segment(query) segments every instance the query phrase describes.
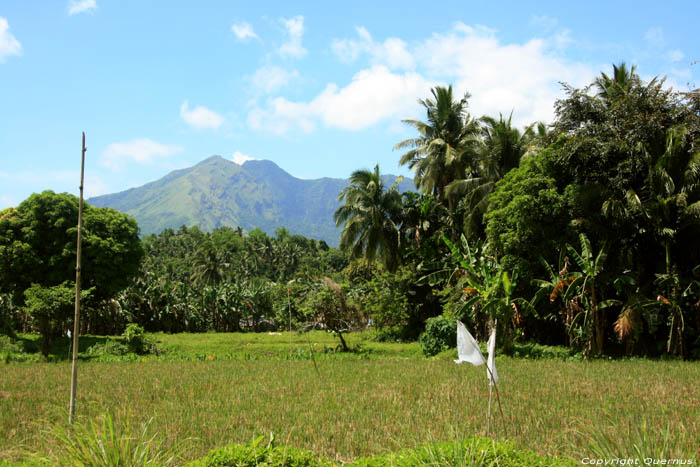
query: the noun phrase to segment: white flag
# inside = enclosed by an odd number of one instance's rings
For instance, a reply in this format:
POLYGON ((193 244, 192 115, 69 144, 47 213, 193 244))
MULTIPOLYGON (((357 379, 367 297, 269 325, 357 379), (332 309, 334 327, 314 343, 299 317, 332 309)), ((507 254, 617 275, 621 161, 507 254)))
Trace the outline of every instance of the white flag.
POLYGON ((486 363, 476 341, 466 328, 463 323, 457 320, 457 340, 458 360, 453 360, 458 364, 465 362, 468 362, 476 366, 486 363))
POLYGON ((494 383, 499 381, 499 379, 495 364, 495 358, 496 336, 496 325, 494 325, 487 345, 488 349, 487 376, 490 385, 493 385, 494 383), (492 380, 491 375, 494 375, 492 380))

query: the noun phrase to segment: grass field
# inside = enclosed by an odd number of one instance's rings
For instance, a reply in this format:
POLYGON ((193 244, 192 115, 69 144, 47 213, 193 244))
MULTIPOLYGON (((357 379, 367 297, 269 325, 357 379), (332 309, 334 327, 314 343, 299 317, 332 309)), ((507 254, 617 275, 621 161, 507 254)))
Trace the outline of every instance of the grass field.
MULTIPOLYGON (((351 336, 350 343, 361 348, 350 355, 330 352, 336 343, 330 335, 315 332, 309 337, 315 358, 311 361, 307 336, 292 334, 293 348, 290 356, 289 333, 279 335, 247 334, 156 335, 168 352, 131 362, 85 361, 79 365, 78 415, 91 418, 110 411, 117 421, 129 420, 134 424, 152 420, 150 427, 171 442, 191 438, 186 458, 193 459, 229 442, 244 443, 261 434, 274 433, 278 441, 341 461, 397 450, 430 441, 446 441, 485 434, 488 388, 484 368, 453 364, 447 357, 424 359, 417 344, 385 344, 368 342, 367 336, 351 336)), ((622 458, 635 444, 646 443, 668 458, 697 456, 700 443, 700 363, 634 360, 590 362, 516 359, 498 356, 497 365, 501 377, 500 396, 505 416, 505 426, 495 417, 495 438, 513 440, 517 445, 544 455, 579 459, 591 454, 594 443, 605 441, 622 458)), ((0 459, 20 460, 30 452, 49 452, 57 447, 46 433, 47 425, 64 422, 69 393, 70 365, 67 360, 56 363, 11 363, 0 366, 0 459)))

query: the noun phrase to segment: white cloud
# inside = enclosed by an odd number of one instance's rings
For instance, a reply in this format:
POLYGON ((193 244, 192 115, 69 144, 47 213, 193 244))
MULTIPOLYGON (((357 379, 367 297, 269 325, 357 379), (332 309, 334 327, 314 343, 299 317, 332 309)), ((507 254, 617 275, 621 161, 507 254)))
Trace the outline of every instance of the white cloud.
POLYGON ((407 44, 402 40, 398 38, 388 38, 382 43, 378 43, 373 40, 369 32, 363 27, 357 27, 356 30, 358 36, 358 40, 334 40, 331 45, 331 49, 336 56, 343 62, 350 63, 354 61, 362 54, 368 54, 372 63, 385 65, 392 69, 414 69, 415 63, 413 57, 407 49, 407 44))
POLYGON ((299 78, 299 74, 296 70, 292 71, 288 71, 278 66, 271 65, 267 65, 258 69, 251 78, 252 84, 261 91, 268 94, 273 93, 279 90, 295 79, 299 78))
POLYGON ((100 161, 100 165, 113 169, 121 169, 126 161, 133 161, 142 164, 148 164, 153 163, 155 159, 168 157, 183 151, 182 147, 174 145, 165 145, 146 138, 109 144, 104 150, 100 161))
POLYGON ((220 115, 202 106, 198 106, 190 110, 188 106, 188 102, 186 99, 181 106, 180 111, 180 115, 183 120, 190 125, 198 129, 204 129, 206 128, 215 129, 219 128, 224 121, 224 118, 220 115))
POLYGON ((68 3, 68 14, 73 15, 85 12, 90 12, 97 9, 97 5, 96 0, 70 0, 68 3))
POLYGON ((290 130, 299 130, 307 133, 314 130, 317 123, 321 122, 328 127, 350 130, 359 130, 390 117, 400 119, 414 112, 417 97, 427 94, 432 84, 416 73, 410 72, 399 74, 392 73, 385 66, 376 66, 357 73, 346 87, 340 89, 335 83, 328 84, 325 89, 309 102, 293 102, 281 97, 268 100, 266 108, 255 108, 249 113, 248 122, 252 129, 282 134, 286 133, 290 130))
POLYGON ((22 47, 20 43, 9 31, 9 25, 6 19, 0 16, 0 63, 4 63, 6 57, 14 55, 18 56, 22 54, 22 47))
POLYGON ((473 116, 507 114, 513 110, 513 122, 520 126, 539 120, 549 121, 553 120, 553 105, 555 100, 562 96, 560 82, 566 82, 577 87, 587 85, 595 78, 595 72, 587 65, 565 61, 552 51, 561 45, 555 40, 533 39, 524 43, 501 44, 494 31, 480 26, 472 27, 458 22, 451 30, 443 34, 434 34, 414 51, 417 62, 422 64, 427 75, 453 84, 458 96, 467 91, 473 96, 470 100, 470 112, 473 116))
POLYGON ((240 165, 244 164, 246 161, 255 160, 261 160, 245 154, 238 151, 237 151, 233 153, 232 157, 232 161, 237 164, 240 165))
POLYGON ((685 56, 683 52, 679 50, 673 50, 668 53, 668 59, 672 62, 680 62, 685 56))
POLYGON ((364 28, 357 28, 358 39, 351 41, 334 41, 333 50, 338 56, 351 62, 361 54, 369 54, 374 65, 355 74, 350 82, 344 87, 331 83, 309 101, 295 102, 282 97, 271 98, 262 106, 255 107, 248 113, 248 125, 255 130, 284 134, 292 131, 311 132, 319 125, 347 130, 358 130, 387 120, 396 121, 408 117, 424 118, 424 111, 417 103, 418 98, 428 98, 430 87, 453 83, 455 97, 470 92, 469 111, 474 116, 508 114, 513 110, 513 123, 520 127, 536 121, 552 121, 554 116, 553 101, 563 96, 560 82, 567 82, 577 88, 591 83, 596 75, 592 68, 582 63, 570 62, 560 58, 559 49, 569 41, 554 37, 547 39, 533 39, 524 43, 501 44, 496 31, 482 26, 472 27, 458 22, 447 32, 433 35, 411 47, 404 44, 398 48, 403 53, 395 55, 378 53, 377 49, 387 50, 386 43, 376 43, 364 28), (392 67, 409 66, 413 62, 415 70, 402 72, 392 71, 392 67), (405 52, 410 59, 396 60, 405 52))
POLYGON ((239 40, 244 41, 248 39, 253 39, 258 38, 257 34, 254 31, 252 26, 248 23, 244 22, 239 22, 241 23, 236 23, 232 25, 231 30, 236 36, 239 40))
POLYGON ((304 16, 298 15, 288 19, 281 19, 282 24, 286 30, 288 37, 288 41, 282 44, 279 49, 280 56, 294 58, 300 58, 307 54, 307 50, 302 45, 302 38, 304 30, 304 16))

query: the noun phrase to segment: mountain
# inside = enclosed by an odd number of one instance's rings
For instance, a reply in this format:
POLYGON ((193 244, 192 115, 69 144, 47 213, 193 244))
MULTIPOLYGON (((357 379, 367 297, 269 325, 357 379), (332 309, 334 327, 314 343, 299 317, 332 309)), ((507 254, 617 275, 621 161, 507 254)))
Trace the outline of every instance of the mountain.
MULTIPOLYGON (((159 180, 121 192, 91 198, 86 201, 97 207, 111 207, 130 215, 138 221, 142 234, 146 235, 159 232, 166 228, 176 229, 183 225, 190 226, 196 225, 208 232, 220 226, 240 227, 247 231, 259 227, 272 236, 278 227, 286 227, 290 232, 325 241, 334 246, 339 243, 340 229, 335 227, 332 215, 339 205, 337 198, 340 191, 348 185, 348 180, 328 178, 309 180, 295 178, 269 160, 250 160, 240 165, 219 156, 213 156, 192 167, 174 171, 159 180)), ((401 192, 415 190, 412 179, 406 178, 398 185, 401 192)), ((386 175, 383 180, 388 187, 395 181, 396 176, 386 175)))

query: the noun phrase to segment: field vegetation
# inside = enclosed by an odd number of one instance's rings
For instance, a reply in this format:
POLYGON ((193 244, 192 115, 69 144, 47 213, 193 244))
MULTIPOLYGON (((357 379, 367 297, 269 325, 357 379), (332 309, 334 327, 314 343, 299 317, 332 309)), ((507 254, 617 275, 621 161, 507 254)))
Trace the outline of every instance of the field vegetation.
MULTIPOLYGON (((484 368, 457 366, 452 361, 454 350, 427 360, 414 344, 379 344, 366 341, 363 335, 349 335, 350 347, 364 350, 350 353, 335 352, 337 343, 330 334, 316 332, 308 336, 293 334, 290 356, 289 335, 225 334, 155 335, 158 345, 172 349, 159 356, 145 356, 132 361, 82 362, 78 407, 81 421, 96 420, 109 413, 116 424, 128 423, 136 429, 150 421, 149 430, 165 437, 165 449, 187 439, 186 460, 192 460, 229 443, 246 443, 260 436, 273 434, 278 444, 312 451, 316 455, 340 461, 394 452, 433 441, 456 441, 485 434, 488 393, 484 368), (315 352, 315 361, 308 353, 308 337, 315 352)), ((594 441, 608 438, 620 456, 640 440, 639 431, 643 425, 649 449, 662 449, 667 457, 693 458, 700 443, 700 396, 694 388, 700 374, 698 363, 633 359, 621 361, 599 360, 528 359, 498 356, 505 427, 495 418, 494 438, 541 455, 576 459, 594 454, 594 441)), ((64 424, 70 372, 68 362, 5 365, 0 383, 0 450, 5 458, 20 460, 29 452, 60 456, 62 447, 50 433, 52 425, 64 424)))

